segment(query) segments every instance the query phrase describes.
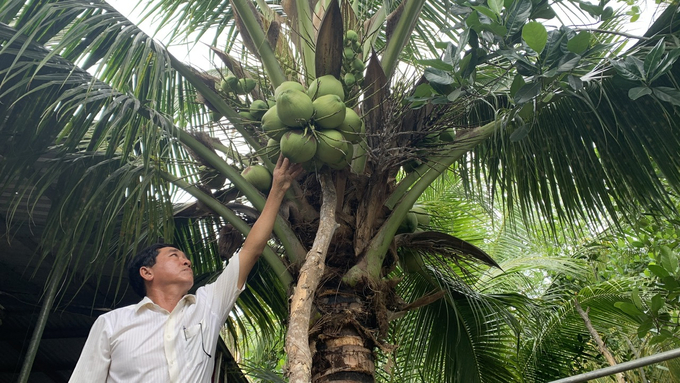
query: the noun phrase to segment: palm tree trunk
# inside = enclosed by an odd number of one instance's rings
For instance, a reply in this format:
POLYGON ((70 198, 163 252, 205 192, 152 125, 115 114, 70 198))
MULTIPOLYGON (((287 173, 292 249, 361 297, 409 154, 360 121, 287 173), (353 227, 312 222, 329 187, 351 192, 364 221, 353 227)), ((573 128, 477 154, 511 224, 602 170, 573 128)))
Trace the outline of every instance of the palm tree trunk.
POLYGON ((320 297, 317 301, 321 316, 312 328, 312 338, 310 342, 315 350, 313 359, 312 382, 317 383, 344 382, 366 383, 375 381, 375 360, 373 350, 377 344, 372 332, 379 333, 375 327, 377 320, 376 312, 365 298, 352 291, 338 291, 337 286, 328 285, 326 290, 318 292, 320 297))
POLYGON ((288 374, 290 383, 306 383, 310 381, 312 366, 312 352, 309 346, 309 325, 314 297, 325 268, 325 261, 329 246, 337 225, 335 218, 335 212, 337 201, 336 191, 329 174, 321 174, 320 180, 323 196, 323 202, 320 213, 320 222, 314 243, 306 258, 301 270, 290 304, 290 315, 289 326, 286 337, 286 351, 288 355, 288 374))

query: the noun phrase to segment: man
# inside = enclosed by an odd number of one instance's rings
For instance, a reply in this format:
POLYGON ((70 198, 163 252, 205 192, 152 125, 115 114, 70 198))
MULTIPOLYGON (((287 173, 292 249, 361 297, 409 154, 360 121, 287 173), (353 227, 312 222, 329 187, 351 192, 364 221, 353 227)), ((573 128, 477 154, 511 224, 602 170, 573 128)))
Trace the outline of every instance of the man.
POLYGON ((238 255, 232 258, 226 268, 214 283, 199 288, 194 296, 187 293, 194 283, 191 263, 184 253, 172 245, 156 244, 140 252, 129 265, 130 282, 134 290, 143 298, 138 304, 117 309, 100 316, 94 323, 70 381, 75 383, 116 382, 209 382, 214 368, 214 354, 220 330, 244 286, 247 277, 270 237, 279 208, 285 193, 294 179, 302 170, 300 166, 291 164, 288 159, 280 157, 273 173, 272 187, 263 210, 248 235, 238 255))

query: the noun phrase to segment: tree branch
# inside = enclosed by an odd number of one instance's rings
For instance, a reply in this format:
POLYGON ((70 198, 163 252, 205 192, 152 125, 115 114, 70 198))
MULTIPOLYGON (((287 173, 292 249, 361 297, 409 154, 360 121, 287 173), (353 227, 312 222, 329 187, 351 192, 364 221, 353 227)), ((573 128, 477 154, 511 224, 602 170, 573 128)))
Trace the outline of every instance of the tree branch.
MULTIPOLYGON (((576 310, 584 321, 585 325, 589 332, 591 336, 597 344, 599 350, 603 355, 608 362, 610 366, 614 366, 618 364, 608 349, 599 335, 595 328, 593 327, 588 315, 588 312, 583 310, 579 303, 577 299, 574 299, 574 305, 576 310)), ((626 383, 622 373, 618 373, 616 376, 618 383, 626 383)))
POLYGON ((289 326, 286 338, 286 350, 288 357, 288 375, 290 383, 307 383, 311 381, 312 356, 309 344, 309 326, 314 295, 324 272, 325 260, 330 243, 337 225, 335 218, 335 210, 337 202, 336 190, 329 174, 325 173, 320 176, 323 197, 323 201, 320 211, 320 221, 315 240, 312 247, 308 253, 300 271, 298 282, 294 289, 290 304, 290 315, 289 326))

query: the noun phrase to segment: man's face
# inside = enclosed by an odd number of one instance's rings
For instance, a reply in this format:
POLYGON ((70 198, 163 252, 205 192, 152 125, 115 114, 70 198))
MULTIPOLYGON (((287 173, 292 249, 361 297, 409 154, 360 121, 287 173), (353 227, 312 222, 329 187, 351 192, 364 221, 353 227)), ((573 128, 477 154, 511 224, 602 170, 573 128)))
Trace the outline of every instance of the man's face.
POLYGON ((193 272, 191 268, 191 263, 183 252, 173 247, 166 247, 158 250, 155 264, 149 268, 152 283, 161 287, 165 285, 179 285, 185 287, 187 292, 193 285, 193 272))

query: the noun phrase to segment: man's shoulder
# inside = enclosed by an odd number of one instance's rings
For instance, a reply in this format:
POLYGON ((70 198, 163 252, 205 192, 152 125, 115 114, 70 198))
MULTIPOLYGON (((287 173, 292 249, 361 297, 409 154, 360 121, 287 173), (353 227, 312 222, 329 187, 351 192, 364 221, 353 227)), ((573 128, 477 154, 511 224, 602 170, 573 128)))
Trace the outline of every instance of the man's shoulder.
POLYGON ((128 316, 132 314, 136 311, 138 304, 131 305, 125 306, 110 310, 99 316, 101 319, 106 321, 115 320, 119 318, 128 316))

